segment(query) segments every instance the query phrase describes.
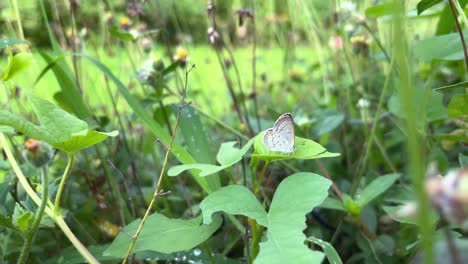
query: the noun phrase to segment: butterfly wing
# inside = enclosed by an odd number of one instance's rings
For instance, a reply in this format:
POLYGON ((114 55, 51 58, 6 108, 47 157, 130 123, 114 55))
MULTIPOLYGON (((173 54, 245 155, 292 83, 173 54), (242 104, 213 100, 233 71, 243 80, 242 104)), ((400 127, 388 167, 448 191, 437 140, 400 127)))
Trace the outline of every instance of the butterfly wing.
POLYGON ((274 126, 266 131, 264 136, 263 141, 267 150, 274 151, 280 151, 285 153, 289 153, 295 151, 294 142, 295 137, 294 132, 294 125, 293 120, 291 114, 287 113, 279 117, 274 126))

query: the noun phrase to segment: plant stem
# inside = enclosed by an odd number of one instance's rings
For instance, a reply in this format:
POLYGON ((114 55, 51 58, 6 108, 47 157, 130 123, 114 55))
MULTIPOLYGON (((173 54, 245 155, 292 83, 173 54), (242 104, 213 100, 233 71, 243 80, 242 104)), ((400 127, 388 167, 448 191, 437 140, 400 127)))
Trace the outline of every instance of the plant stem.
POLYGON ((17 1, 15 0, 13 0, 13 8, 15 13, 16 19, 18 30, 20 32, 18 32, 21 39, 24 39, 24 35, 22 25, 21 19, 18 7, 17 1))
POLYGON ((418 225, 421 236, 421 246, 423 258, 422 262, 430 264, 434 262, 433 253, 433 227, 430 222, 429 211, 430 202, 427 196, 425 188, 424 155, 426 151, 423 147, 423 143, 425 142, 424 135, 418 132, 418 127, 423 128, 425 124, 421 124, 425 120, 420 118, 418 113, 414 109, 414 105, 417 105, 420 98, 415 94, 416 90, 412 83, 410 63, 410 55, 406 35, 405 5, 403 1, 395 0, 394 3, 397 8, 395 12, 393 22, 394 30, 392 38, 394 45, 395 62, 400 71, 398 87, 403 109, 406 117, 407 148, 408 162, 408 174, 411 178, 413 183, 418 203, 418 225))
POLYGON ((54 207, 54 215, 57 216, 61 215, 60 208, 61 195, 62 195, 64 187, 65 184, 69 174, 69 172, 73 163, 73 154, 68 154, 67 157, 68 158, 67 165, 63 173, 60 183, 55 200, 54 207))
POLYGON ((259 190, 265 174, 266 172, 267 166, 268 168, 269 162, 267 161, 265 161, 265 163, 262 169, 261 173, 257 182, 254 188, 254 195, 256 196, 259 190))
MULTIPOLYGON (((22 172, 12 153, 7 141, 3 133, 0 133, 0 142, 13 170, 17 176, 18 180, 30 198, 39 206, 43 203, 41 199, 30 186, 25 176, 22 172)), ((78 251, 83 257, 87 262, 95 264, 99 262, 80 242, 69 228, 61 215, 56 216, 51 208, 51 205, 45 207, 45 213, 51 217, 56 223, 64 233, 78 251)), ((48 204, 50 202, 46 199, 48 204)))
POLYGON ((138 228, 135 234, 132 238, 132 240, 127 250, 127 252, 122 262, 123 264, 127 263, 129 257, 134 247, 139 235, 140 234, 145 223, 150 213, 153 206, 157 199, 160 195, 160 189, 162 181, 166 169, 169 156, 171 152, 175 137, 179 124, 181 113, 183 109, 187 104, 185 102, 188 80, 188 75, 195 65, 194 64, 190 70, 186 70, 185 77, 185 82, 184 89, 182 93, 182 97, 178 107, 179 109, 177 114, 176 121, 169 145, 167 147, 166 153, 164 158, 163 165, 161 169, 157 185, 154 191, 152 199, 138 228))
POLYGON ((252 32, 253 30, 252 37, 252 88, 253 94, 254 110, 256 118, 257 126, 257 130, 261 132, 261 125, 259 117, 258 106, 257 92, 256 81, 256 74, 257 70, 256 63, 256 52, 257 44, 256 23, 255 4, 254 0, 250 0, 253 17, 252 18, 252 32))
MULTIPOLYGON (((450 8, 458 31, 462 45, 464 54, 465 63, 467 67, 467 71, 468 69, 468 54, 466 45, 461 26, 458 20, 457 15, 455 8, 454 1, 452 0, 447 1, 449 2, 450 8)), ((464 16, 463 10, 460 11, 463 13, 464 16)), ((457 1, 456 1, 457 3, 459 2, 457 1)), ((465 19, 466 21, 466 16, 465 19)))
POLYGON ((27 233, 25 242, 22 249, 19 259, 17 263, 26 263, 32 243, 34 240, 40 224, 45 209, 47 204, 48 194, 48 169, 46 165, 41 168, 41 178, 42 192, 41 196, 42 200, 40 205, 37 211, 33 224, 31 228, 27 233))

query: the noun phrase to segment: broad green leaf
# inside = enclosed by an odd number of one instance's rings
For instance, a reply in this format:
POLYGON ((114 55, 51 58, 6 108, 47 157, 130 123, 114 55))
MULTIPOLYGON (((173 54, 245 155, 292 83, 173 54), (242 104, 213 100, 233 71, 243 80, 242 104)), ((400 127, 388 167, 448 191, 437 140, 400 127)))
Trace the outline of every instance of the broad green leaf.
MULTIPOLYGON (((189 152, 196 161, 200 163, 209 163, 213 162, 214 158, 214 154, 209 144, 207 135, 204 128, 204 125, 201 121, 199 113, 192 107, 189 105, 182 110, 179 123, 179 130, 183 137, 187 148, 189 152)), ((221 188, 220 180, 218 175, 210 175, 211 179, 207 182, 215 184, 216 185, 211 186, 212 191, 221 188)), ((179 109, 177 105, 173 105, 172 110, 176 116, 179 109)))
POLYGON ((29 211, 25 211, 21 209, 18 212, 18 207, 15 207, 15 211, 14 218, 15 224, 22 233, 25 234, 27 233, 34 220, 34 215, 33 213, 29 211))
POLYGON ((314 125, 314 127, 312 131, 313 135, 318 136, 320 136, 331 131, 332 131, 338 127, 344 120, 344 114, 339 112, 335 110, 325 110, 320 112, 314 125))
POLYGON ((0 214, 0 226, 6 227, 13 230, 18 231, 19 231, 18 229, 13 222, 12 218, 6 217, 0 214))
POLYGON ((120 29, 116 26, 113 26, 109 28, 109 33, 113 36, 119 39, 124 41, 131 40, 135 40, 139 37, 127 31, 124 31, 120 29))
POLYGON ((255 139, 251 139, 246 143, 242 149, 235 148, 234 146, 237 142, 234 141, 230 142, 226 142, 222 144, 218 152, 217 156, 218 162, 222 165, 202 164, 190 164, 174 166, 170 168, 167 172, 168 176, 175 176, 181 173, 186 170, 200 170, 199 176, 201 177, 213 174, 232 166, 241 160, 243 156, 247 153, 255 139))
POLYGON ((238 215, 243 215, 256 220, 258 224, 267 227, 267 214, 262 206, 250 190, 241 185, 229 185, 218 190, 208 195, 200 204, 200 208, 202 211, 204 224, 210 224, 212 215, 217 212, 222 211, 229 214, 238 215))
MULTIPOLYGON (((201 224, 202 220, 202 215, 189 220, 175 219, 171 219, 155 212, 153 215, 149 216, 137 240, 132 253, 144 251, 154 251, 168 254, 180 251, 188 250, 202 243, 210 237, 220 226, 222 222, 222 218, 218 215, 214 215, 212 223, 208 225, 201 224)), ((131 241, 131 237, 136 231, 141 221, 142 220, 138 219, 129 224, 114 240, 107 250, 104 252, 104 256, 123 257, 125 254, 131 241)))
POLYGON ((36 139, 44 141, 56 148, 68 153, 72 153, 95 144, 105 139, 109 136, 115 136, 119 133, 116 131, 106 133, 89 130, 87 123, 79 119, 51 103, 47 101, 31 95, 29 98, 31 105, 39 120, 40 125, 36 125, 27 120, 17 115, 4 111, 0 111, 0 125, 8 125, 27 135, 36 139))
POLYGON ((366 17, 371 18, 376 18, 384 16, 391 15, 395 12, 397 7, 394 3, 390 2, 389 3, 385 3, 369 7, 365 10, 365 13, 366 17))
POLYGON ((444 1, 442 0, 421 0, 417 5, 417 9, 418 15, 422 13, 425 10, 433 6, 442 2, 444 1))
POLYGON ((26 52, 22 52, 15 55, 9 54, 9 59, 7 68, 3 71, 2 80, 7 81, 11 79, 16 75, 20 73, 25 69, 30 66, 33 60, 33 57, 31 53, 26 52))
POLYGON ((448 116, 451 118, 457 118, 461 116, 465 116, 468 117, 468 95, 466 94, 459 94, 454 96, 453 96, 448 106, 448 116))
POLYGON ((313 208, 321 204, 328 195, 328 190, 332 183, 323 177, 313 173, 301 172, 289 176, 280 183, 274 195, 268 214, 268 221, 267 240, 260 243, 260 251, 255 261, 255 264, 261 264, 290 263, 293 259, 295 264, 310 263, 321 263, 324 256, 322 252, 310 250, 304 243, 306 238, 302 231, 306 228, 305 219, 305 215, 310 212, 313 208))
MULTIPOLYGON (((105 65, 93 58, 86 55, 76 55, 81 56, 87 59, 92 63, 115 84, 118 90, 135 113, 155 136, 157 136, 163 144, 168 145, 171 138, 164 128, 154 121, 154 120, 141 105, 136 98, 131 95, 127 88, 105 65)), ((172 146, 172 153, 182 164, 192 164, 196 162, 194 158, 180 145, 175 142, 172 146)), ((195 181, 208 193, 215 191, 210 187, 216 185, 216 183, 209 183, 210 178, 200 177, 193 173, 195 181)))
MULTIPOLYGON (((415 204, 408 203, 406 204, 395 206, 383 206, 382 209, 386 212, 389 217, 396 221, 401 223, 417 225, 418 223, 417 214, 416 216, 417 209, 415 204)), ((431 209, 431 210, 428 217, 430 218, 432 224, 435 224, 439 219, 439 217, 438 213, 431 209)))
MULTIPOLYGON (((452 32, 453 29, 455 29, 455 21, 454 21, 452 12, 449 4, 447 0, 445 6, 443 9, 440 15, 439 16, 439 20, 436 29, 436 35, 441 35, 446 34, 452 32)), ((458 0, 459 3, 462 8, 468 3, 468 0, 458 0)))
POLYGON ((324 201, 319 207, 322 208, 336 210, 343 211, 347 211, 343 205, 343 203, 339 200, 335 198, 329 197, 327 197, 324 201))
POLYGON ((356 198, 356 202, 360 207, 364 207, 366 205, 374 199, 389 189, 394 183, 402 174, 387 174, 389 175, 379 176, 368 185, 358 194, 356 198))
POLYGON ((19 39, 1 39, 0 42, 0 49, 2 49, 9 46, 13 45, 22 44, 26 44, 28 43, 24 41, 19 39))
MULTIPOLYGON (((420 41, 413 47, 413 51, 416 57, 426 61, 430 61, 434 59, 447 60, 460 60, 464 59, 463 47, 461 43, 459 33, 449 33, 451 34, 442 35, 429 38, 420 41)), ((466 31, 464 32, 465 40, 467 37, 466 31)))
POLYGON ((321 247, 323 250, 329 262, 329 263, 338 264, 342 264, 342 261, 339 255, 331 244, 323 240, 313 237, 309 237, 306 239, 321 247))
MULTIPOLYGON (((427 92, 421 89, 416 89, 415 91, 417 98, 422 98, 418 102, 418 104, 412 104, 413 111, 421 113, 425 112, 425 119, 418 120, 422 123, 424 121, 428 122, 432 122, 445 119, 448 117, 446 108, 443 103, 443 94, 432 90, 427 92)), ((388 105, 390 112, 403 119, 407 116, 402 106, 400 96, 394 95, 389 99, 388 105)))
POLYGON ((262 159, 268 161, 282 160, 289 159, 316 159, 330 157, 335 157, 341 155, 338 153, 332 153, 327 151, 324 147, 312 140, 299 137, 295 136, 295 142, 296 150, 291 153, 284 153, 277 151, 268 151, 265 146, 263 142, 263 137, 266 131, 262 131, 255 137, 254 144, 254 148, 255 150, 252 159, 262 159))
MULTIPOLYGON (((62 60, 63 56, 57 56, 61 59, 54 58, 48 54, 39 50, 39 53, 45 61, 49 64, 45 68, 41 74, 41 77, 48 69, 52 69, 53 72, 60 86, 62 92, 64 96, 62 97, 65 99, 68 106, 67 109, 73 109, 73 113, 79 118, 81 119, 91 116, 84 102, 81 94, 71 71, 65 60, 62 60), (49 65, 53 65, 52 67, 49 65)), ((38 82, 39 78, 35 81, 38 82)))

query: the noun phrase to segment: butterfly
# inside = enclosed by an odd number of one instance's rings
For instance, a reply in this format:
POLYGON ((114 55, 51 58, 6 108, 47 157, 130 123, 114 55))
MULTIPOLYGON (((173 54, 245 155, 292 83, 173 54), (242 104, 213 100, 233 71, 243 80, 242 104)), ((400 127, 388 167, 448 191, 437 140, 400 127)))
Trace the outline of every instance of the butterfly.
POLYGON ((285 113, 279 117, 272 128, 267 129, 265 133, 263 138, 263 142, 267 150, 272 151, 279 151, 285 153, 289 153, 294 152, 295 148, 295 143, 294 124, 292 116, 290 113, 285 113))

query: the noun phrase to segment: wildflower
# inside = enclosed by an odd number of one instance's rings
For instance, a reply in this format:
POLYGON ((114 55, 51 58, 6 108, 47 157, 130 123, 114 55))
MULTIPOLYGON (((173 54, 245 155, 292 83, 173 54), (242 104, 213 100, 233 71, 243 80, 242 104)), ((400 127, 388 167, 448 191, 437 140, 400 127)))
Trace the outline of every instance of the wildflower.
POLYGON ((368 108, 370 104, 370 103, 367 99, 363 98, 361 98, 358 100, 357 107, 360 108, 368 108))
POLYGON ((131 20, 127 17, 126 16, 122 16, 119 21, 119 24, 122 29, 129 30, 132 24, 131 20))
POLYGON ((145 52, 149 52, 150 51, 152 47, 152 43, 151 39, 147 38, 141 38, 140 43, 142 47, 145 52))
POLYGON ((39 141, 35 139, 29 139, 24 143, 25 152, 24 152, 26 160, 35 167, 41 167, 46 165, 52 160, 53 154, 52 148, 46 143, 44 142, 39 141))
POLYGON ((355 36, 351 38, 351 43, 353 47, 353 51, 354 53, 359 55, 366 56, 369 54, 369 44, 367 40, 362 36, 355 36))
POLYGON ((131 2, 129 3, 128 3, 126 8, 127 14, 128 14, 132 17, 134 17, 138 15, 143 15, 143 11, 141 5, 137 3, 131 2))
POLYGON ((335 50, 339 50, 343 49, 343 40, 341 36, 334 36, 330 37, 328 45, 329 45, 329 47, 335 50))
POLYGON ((468 229, 468 167, 466 167, 461 169, 449 171, 443 178, 439 173, 435 173, 426 180, 426 190, 430 199, 433 204, 449 222, 461 225, 465 230, 468 229))
POLYGON ((216 47, 216 48, 220 48, 222 45, 222 41, 221 37, 219 33, 215 28, 211 27, 209 27, 207 31, 209 43, 216 47))
POLYGON ((188 51, 184 48, 179 46, 178 48, 177 46, 176 52, 174 56, 174 60, 178 62, 179 62, 180 66, 183 68, 188 60, 188 51))

